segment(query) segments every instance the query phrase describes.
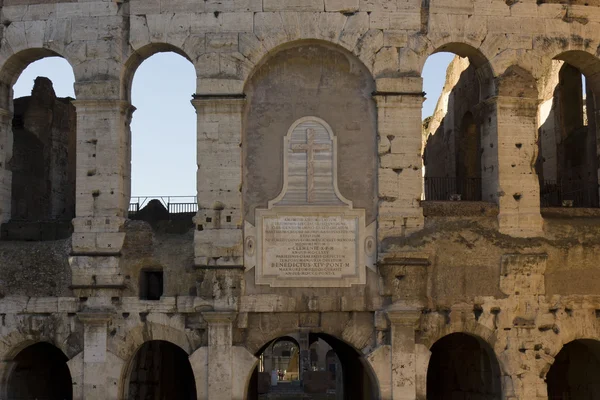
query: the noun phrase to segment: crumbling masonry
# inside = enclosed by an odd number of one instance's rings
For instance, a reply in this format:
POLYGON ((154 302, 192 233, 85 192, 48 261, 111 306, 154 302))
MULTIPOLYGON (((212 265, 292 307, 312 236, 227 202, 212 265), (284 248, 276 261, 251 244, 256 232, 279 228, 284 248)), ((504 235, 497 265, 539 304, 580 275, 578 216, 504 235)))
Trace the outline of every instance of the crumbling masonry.
MULTIPOLYGON (((300 372, 307 383, 323 378, 308 370, 311 344, 323 339, 339 357, 345 399, 498 399, 527 400, 600 398, 600 212, 598 208, 598 179, 600 68, 600 4, 595 0, 6 0, 0 3, 0 223, 0 398, 147 399, 253 399, 264 392, 263 354, 278 338, 293 337, 298 343, 300 372), (197 87, 192 102, 197 111, 198 213, 187 221, 130 219, 131 85, 136 68, 151 55, 168 50, 186 57, 197 69, 197 87), (271 235, 288 220, 304 234, 335 220, 340 239, 316 255, 348 249, 318 272, 324 276, 286 277, 284 269, 265 261, 282 256, 271 235), (47 81, 39 80, 30 100, 13 100, 12 86, 29 63, 48 56, 63 56, 74 70, 76 100, 56 99, 47 81), (437 112, 423 129, 421 72, 427 57, 443 50, 463 57, 453 62, 437 112), (32 164, 25 163, 28 152, 38 154, 32 164), (355 269, 348 273, 338 273, 329 267, 355 269)), ((299 232, 279 230, 284 237, 299 232)))

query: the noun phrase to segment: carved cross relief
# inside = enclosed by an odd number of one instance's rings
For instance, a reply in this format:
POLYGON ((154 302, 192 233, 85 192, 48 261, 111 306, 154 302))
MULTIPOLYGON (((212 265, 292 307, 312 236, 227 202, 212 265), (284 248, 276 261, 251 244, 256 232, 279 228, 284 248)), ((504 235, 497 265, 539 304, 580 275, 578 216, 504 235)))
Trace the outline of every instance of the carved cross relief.
POLYGON ((341 206, 345 205, 350 207, 352 203, 340 194, 337 185, 337 141, 329 125, 324 121, 314 117, 307 117, 299 120, 291 127, 284 139, 284 179, 282 191, 277 198, 269 202, 269 206, 277 205, 281 206, 294 205, 341 206))
POLYGON ((315 133, 314 129, 308 128, 306 131, 307 140, 305 144, 292 144, 292 152, 305 152, 307 155, 306 167, 307 173, 307 203, 314 203, 315 192, 314 183, 315 152, 324 151, 331 151, 331 144, 315 144, 315 133))

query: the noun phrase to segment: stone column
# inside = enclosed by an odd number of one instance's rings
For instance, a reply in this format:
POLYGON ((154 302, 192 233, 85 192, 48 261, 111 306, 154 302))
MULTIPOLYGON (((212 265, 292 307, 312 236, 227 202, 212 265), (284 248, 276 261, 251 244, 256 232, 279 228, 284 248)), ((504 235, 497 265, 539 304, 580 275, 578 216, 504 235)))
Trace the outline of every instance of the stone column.
POLYGON ((127 217, 130 194, 130 134, 129 125, 134 108, 127 102, 111 99, 103 100, 78 100, 73 102, 77 110, 77 150, 76 217, 73 221, 74 231, 72 239, 74 257, 71 262, 73 273, 73 284, 76 289, 90 287, 114 289, 123 285, 122 277, 118 272, 118 261, 114 256, 119 255, 125 238, 123 227, 127 217))
POLYGON ((83 399, 88 400, 102 400, 112 397, 107 395, 114 391, 110 379, 111 373, 109 372, 114 366, 107 362, 107 325, 113 315, 108 312, 102 312, 82 312, 77 315, 84 325, 83 375, 83 399))
MULTIPOLYGON (((484 166, 492 171, 497 167, 497 199, 499 207, 499 214, 498 218, 500 232, 514 236, 523 237, 540 236, 543 232, 543 220, 540 213, 540 197, 539 182, 535 169, 535 164, 538 152, 537 139, 537 117, 538 103, 537 99, 498 96, 489 100, 489 104, 495 112, 494 118, 497 128, 497 163, 493 165, 494 157, 484 160, 484 166)), ((489 145, 494 145, 494 140, 488 138, 488 148, 483 141, 484 153, 489 149, 489 145)))
POLYGON ((209 400, 233 399, 232 382, 233 378, 232 361, 233 352, 232 349, 232 323, 235 317, 235 313, 231 312, 204 312, 202 315, 208 326, 207 373, 207 394, 209 400))
POLYGON ((192 103, 196 109, 198 121, 197 150, 198 168, 197 179, 198 201, 199 210, 194 220, 196 226, 195 235, 195 262, 197 266, 243 267, 242 197, 241 193, 242 177, 242 156, 241 151, 242 129, 242 118, 246 95, 238 95, 197 95, 192 103))
POLYGON ((417 393, 417 367, 415 337, 415 327, 421 316, 421 311, 412 307, 402 308, 399 307, 390 309, 386 312, 391 323, 392 368, 392 400, 415 400, 417 393))
POLYGON ((401 78, 377 80, 377 92, 373 95, 377 104, 378 122, 378 149, 380 160, 378 175, 379 200, 378 235, 379 241, 391 236, 405 236, 422 229, 424 222, 423 212, 420 203, 423 190, 422 132, 421 110, 424 97, 421 78, 401 78))
POLYGON ((299 379, 303 382, 305 378, 304 373, 311 370, 311 359, 309 335, 309 331, 299 331, 299 346, 300 344, 299 353, 299 379))
POLYGON ((9 221, 11 217, 12 199, 12 173, 8 165, 8 163, 12 157, 13 147, 12 114, 9 110, 4 109, 0 109, 0 224, 9 221))

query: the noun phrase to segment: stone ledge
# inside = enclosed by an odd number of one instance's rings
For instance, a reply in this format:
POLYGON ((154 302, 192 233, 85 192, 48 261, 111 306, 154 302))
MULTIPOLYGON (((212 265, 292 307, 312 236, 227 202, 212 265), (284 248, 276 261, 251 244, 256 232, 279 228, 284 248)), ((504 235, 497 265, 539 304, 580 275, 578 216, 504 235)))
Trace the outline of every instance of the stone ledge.
POLYGON ((458 216, 475 217, 497 217, 499 213, 499 207, 494 203, 479 201, 422 201, 421 205, 425 217, 454 217, 458 216))
POLYGON ((561 207, 544 207, 540 209, 543 218, 573 218, 584 217, 589 218, 600 217, 600 208, 583 208, 561 207))

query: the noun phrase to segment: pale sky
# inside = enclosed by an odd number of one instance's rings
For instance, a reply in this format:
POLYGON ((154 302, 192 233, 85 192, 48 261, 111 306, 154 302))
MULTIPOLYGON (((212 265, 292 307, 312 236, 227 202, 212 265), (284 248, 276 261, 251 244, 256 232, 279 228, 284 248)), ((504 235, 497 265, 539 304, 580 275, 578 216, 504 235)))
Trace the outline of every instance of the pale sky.
MULTIPOLYGON (((137 109, 132 118, 132 196, 194 196, 196 192, 196 113, 190 102, 196 88, 196 77, 193 65, 184 58, 174 53, 159 53, 144 61, 135 73, 132 90, 132 103, 137 109)), ((60 97, 74 97, 74 77, 72 69, 65 59, 55 57, 51 57, 30 64, 21 75, 14 87, 14 98, 30 95, 34 79, 39 76, 48 77, 53 83, 56 94, 60 97)), ((428 58, 423 70, 424 90, 427 94, 423 109, 423 118, 432 114, 444 83, 447 66, 455 55, 448 53, 438 53, 428 58)))

